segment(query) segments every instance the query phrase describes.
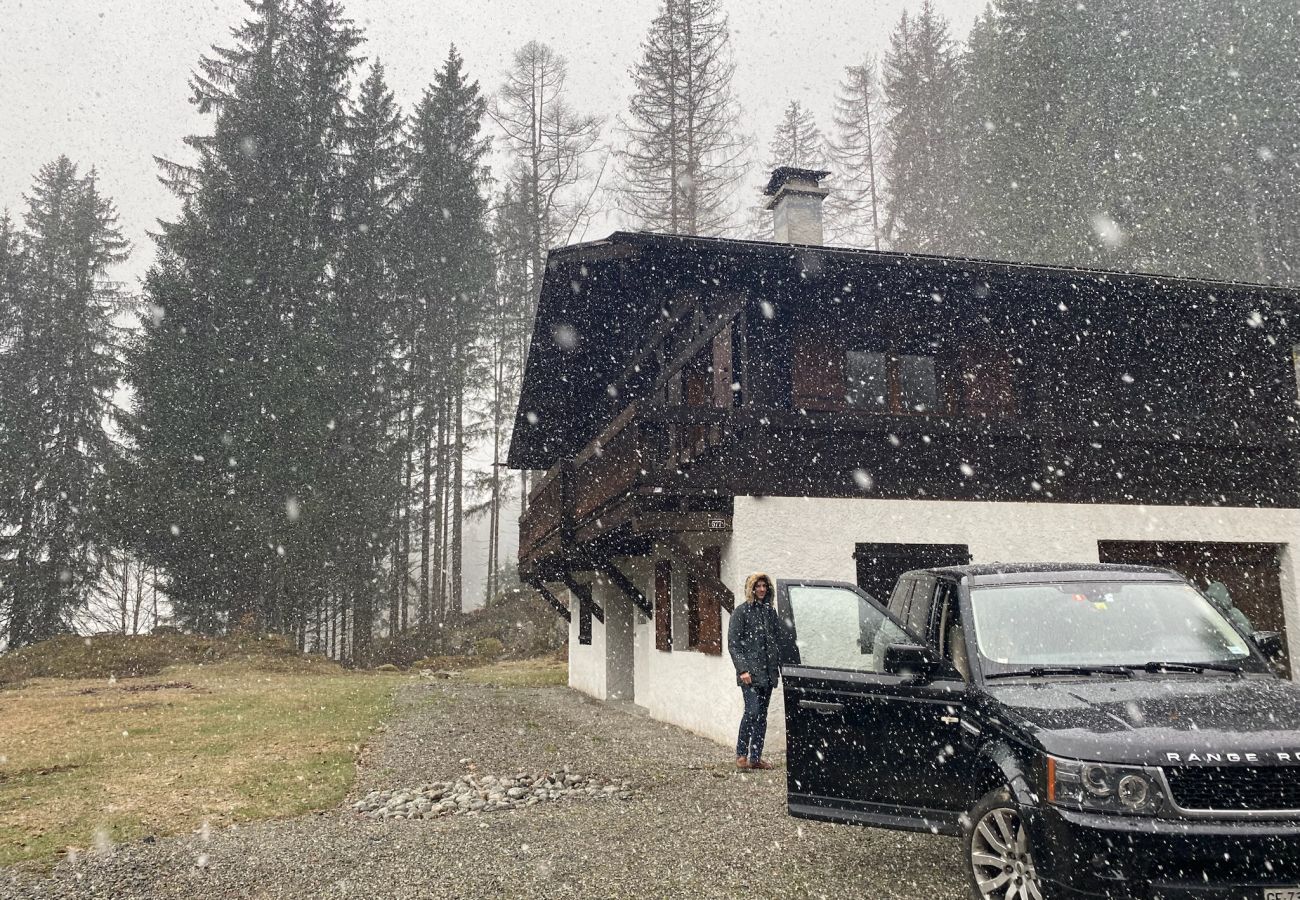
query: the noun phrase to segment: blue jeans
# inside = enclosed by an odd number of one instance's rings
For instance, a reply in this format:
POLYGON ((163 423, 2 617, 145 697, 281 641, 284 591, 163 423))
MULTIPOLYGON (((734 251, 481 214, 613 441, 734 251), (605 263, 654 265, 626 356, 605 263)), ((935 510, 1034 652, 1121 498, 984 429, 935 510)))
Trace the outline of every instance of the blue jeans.
POLYGON ((736 752, 737 757, 748 757, 751 763, 756 762, 761 758, 766 733, 768 708, 773 688, 769 686, 762 687, 752 686, 741 686, 744 703, 744 710, 740 724, 736 752))

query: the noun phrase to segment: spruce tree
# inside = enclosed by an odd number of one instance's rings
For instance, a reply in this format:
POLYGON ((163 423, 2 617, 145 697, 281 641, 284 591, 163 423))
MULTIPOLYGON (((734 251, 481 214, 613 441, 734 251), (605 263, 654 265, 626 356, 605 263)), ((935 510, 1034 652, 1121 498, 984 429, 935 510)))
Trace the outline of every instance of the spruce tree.
POLYGON ((347 126, 347 151, 343 162, 340 219, 347 226, 341 237, 335 285, 337 300, 331 327, 338 336, 341 365, 332 368, 340 413, 336 420, 337 447, 330 459, 330 480, 337 485, 331 504, 345 513, 338 523, 341 574, 338 590, 351 617, 351 657, 362 662, 369 658, 373 627, 387 569, 386 551, 396 533, 394 512, 398 504, 402 456, 405 449, 400 429, 402 373, 396 352, 401 311, 395 280, 400 259, 396 249, 405 179, 404 119, 384 79, 384 68, 376 61, 362 85, 347 126))
POLYGON ((0 367, 3 371, 4 448, 0 452, 0 535, 0 606, 9 646, 21 646, 70 630, 73 620, 95 590, 106 559, 105 471, 111 466, 117 449, 106 427, 115 414, 114 398, 120 379, 120 339, 114 322, 126 299, 108 272, 129 253, 111 202, 99 193, 94 170, 82 177, 68 157, 61 157, 41 169, 30 194, 21 240, 7 221, 0 230, 0 288, 5 294, 7 312, 0 321, 0 367))
POLYGON ((904 13, 892 35, 884 64, 884 84, 889 118, 889 141, 885 161, 885 174, 891 186, 892 201, 885 229, 898 249, 925 252, 952 252, 961 242, 961 152, 958 98, 961 85, 957 51, 949 36, 947 22, 926 0, 916 18, 904 13))
POLYGON ((145 284, 154 311, 132 354, 131 371, 138 404, 132 432, 141 481, 147 517, 164 525, 145 536, 150 560, 167 572, 167 587, 180 620, 208 631, 247 624, 303 634, 309 620, 329 598, 344 511, 334 503, 331 459, 341 443, 337 366, 342 365, 333 284, 342 227, 339 167, 346 134, 345 98, 359 33, 330 0, 267 0, 249 3, 253 15, 234 32, 234 44, 202 59, 192 84, 196 106, 213 117, 213 132, 188 139, 198 158, 192 165, 164 164, 164 173, 186 203, 178 221, 164 225, 158 262, 145 284))
POLYGON ((426 90, 413 115, 409 131, 409 196, 402 220, 405 245, 404 288, 414 311, 409 348, 412 378, 409 415, 412 424, 420 515, 418 595, 421 625, 441 624, 449 611, 461 611, 461 536, 464 484, 463 459, 467 448, 464 404, 475 347, 492 272, 485 189, 488 173, 484 163, 490 142, 481 132, 487 105, 476 82, 468 81, 460 55, 453 46, 432 85, 426 90))
POLYGON ((810 111, 797 100, 791 100, 784 111, 783 117, 770 142, 767 167, 769 171, 779 166, 789 166, 824 170, 828 162, 827 145, 810 111))

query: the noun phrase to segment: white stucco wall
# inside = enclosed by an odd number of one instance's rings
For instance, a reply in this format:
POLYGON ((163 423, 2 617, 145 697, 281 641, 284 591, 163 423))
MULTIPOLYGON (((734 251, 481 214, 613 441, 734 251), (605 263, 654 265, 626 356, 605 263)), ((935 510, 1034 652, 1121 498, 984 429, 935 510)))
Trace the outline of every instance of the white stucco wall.
MULTIPOLYGON (((856 581, 855 544, 862 542, 917 543, 968 544, 974 562, 1037 561, 1097 562, 1099 540, 1260 542, 1285 545, 1280 560, 1283 604, 1293 670, 1300 664, 1300 510, 1065 504, 1040 504, 771 497, 736 497, 731 535, 722 542, 722 578, 740 600, 746 574, 761 569, 775 578, 813 578, 856 581)), ((742 705, 724 640, 730 615, 723 611, 724 654, 716 657, 685 649, 685 566, 673 567, 674 652, 656 651, 653 620, 634 615, 634 701, 655 717, 729 745, 733 743, 742 705)), ((592 646, 578 646, 576 604, 570 643, 570 685, 595 697, 605 699, 605 629, 594 621, 592 646)), ((654 597, 653 566, 648 562, 625 561, 625 568, 648 597, 654 597)), ((770 713, 769 748, 784 749, 783 708, 778 691, 770 713)), ((718 536, 699 537, 694 544, 718 540, 718 536)), ((608 598, 609 603, 629 603, 617 595, 608 598)))
POLYGON ((810 577, 856 581, 855 542, 939 543, 967 544, 974 563, 1047 561, 1098 562, 1098 540, 1152 541, 1255 542, 1285 545, 1280 559, 1282 599, 1293 672, 1300 661, 1300 553, 1300 510, 1085 504, 1022 503, 763 497, 736 497, 731 554, 737 572, 761 567, 777 578, 810 577))
POLYGON ((601 700, 606 699, 605 629, 603 624, 592 616, 592 641, 590 645, 580 645, 579 640, 579 601, 570 591, 567 601, 571 614, 569 638, 568 682, 570 687, 601 700))

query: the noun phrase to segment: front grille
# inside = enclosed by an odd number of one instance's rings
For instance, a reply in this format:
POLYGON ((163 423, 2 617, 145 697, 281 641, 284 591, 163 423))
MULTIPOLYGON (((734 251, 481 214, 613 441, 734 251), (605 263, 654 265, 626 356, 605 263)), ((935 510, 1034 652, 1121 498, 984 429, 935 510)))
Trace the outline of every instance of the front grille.
POLYGON ((1239 811, 1300 810, 1300 768, 1280 766, 1264 767, 1166 767, 1164 771, 1178 807, 1190 810, 1239 811))

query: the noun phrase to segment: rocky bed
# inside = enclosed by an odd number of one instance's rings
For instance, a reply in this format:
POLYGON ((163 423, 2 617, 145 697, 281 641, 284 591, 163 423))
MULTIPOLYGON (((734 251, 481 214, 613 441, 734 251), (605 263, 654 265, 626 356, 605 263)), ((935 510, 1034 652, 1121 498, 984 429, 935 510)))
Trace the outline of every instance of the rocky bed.
POLYGON ((560 898, 680 897, 754 900, 859 896, 882 900, 953 900, 964 895, 955 840, 793 820, 785 812, 785 774, 778 756, 776 771, 737 773, 729 749, 640 715, 634 707, 597 703, 565 688, 503 688, 414 678, 398 692, 396 713, 384 733, 364 755, 354 793, 333 811, 231 827, 199 828, 192 834, 97 848, 59 863, 49 877, 0 869, 1 900, 92 898, 119 900, 262 900, 338 898, 446 900, 560 898), (437 793, 457 807, 429 817, 437 793))
POLYGON ((448 815, 496 812, 530 807, 540 802, 554 802, 574 796, 624 800, 633 799, 633 789, 630 780, 617 783, 593 774, 579 775, 565 771, 557 773, 529 774, 523 772, 511 777, 469 775, 451 782, 437 782, 410 789, 372 791, 351 805, 354 810, 373 819, 433 819, 448 815))

